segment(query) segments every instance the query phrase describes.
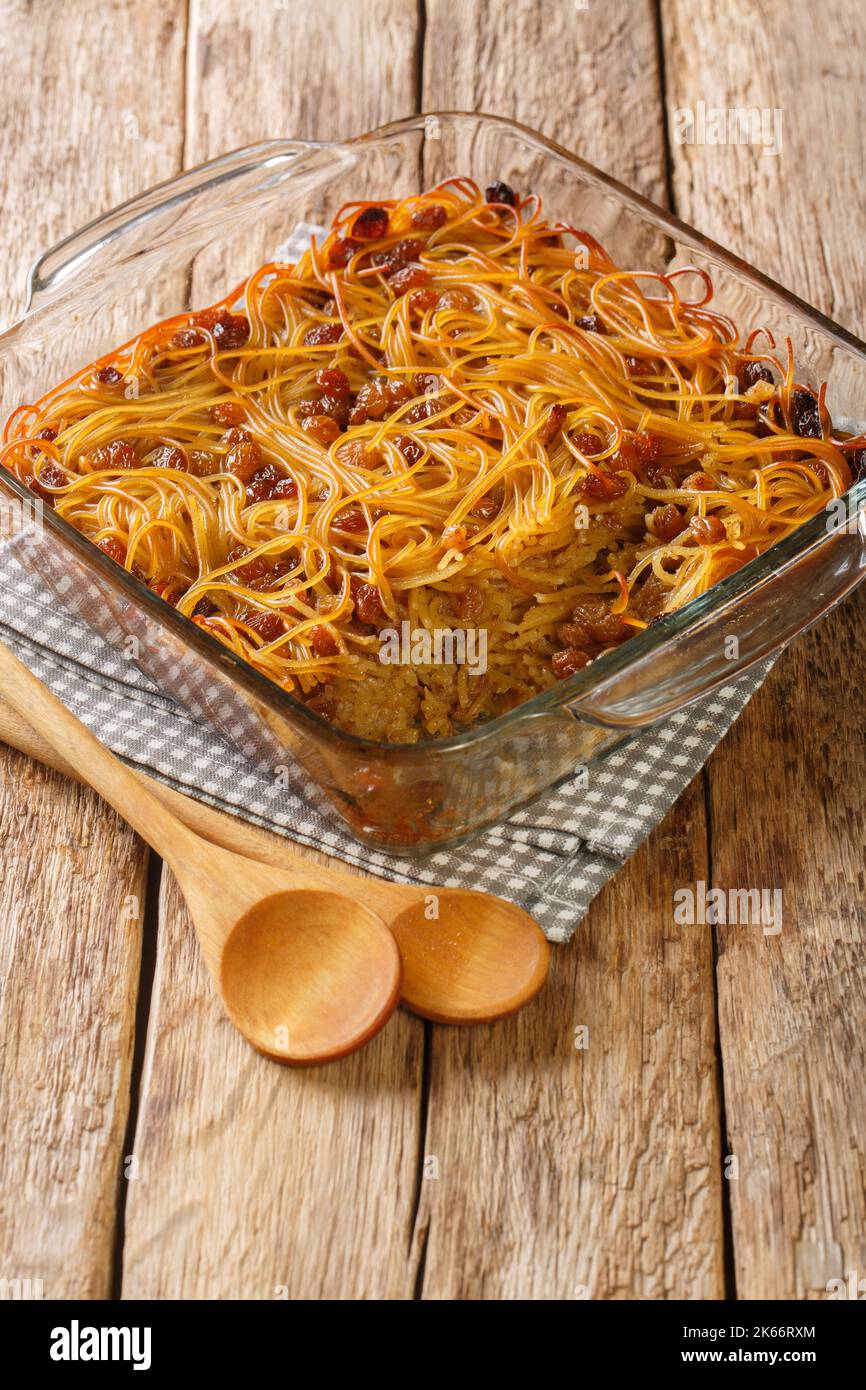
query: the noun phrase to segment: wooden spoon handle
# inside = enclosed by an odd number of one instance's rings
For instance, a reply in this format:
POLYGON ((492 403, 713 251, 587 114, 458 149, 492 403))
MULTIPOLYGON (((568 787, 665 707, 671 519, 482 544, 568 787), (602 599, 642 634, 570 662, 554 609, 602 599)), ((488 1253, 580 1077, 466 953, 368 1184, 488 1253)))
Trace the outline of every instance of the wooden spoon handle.
POLYGON ((0 688, 4 697, 76 773, 109 803, 173 869, 197 849, 198 838, 164 807, 148 788, 108 750, 99 741, 5 645, 0 642, 0 688))

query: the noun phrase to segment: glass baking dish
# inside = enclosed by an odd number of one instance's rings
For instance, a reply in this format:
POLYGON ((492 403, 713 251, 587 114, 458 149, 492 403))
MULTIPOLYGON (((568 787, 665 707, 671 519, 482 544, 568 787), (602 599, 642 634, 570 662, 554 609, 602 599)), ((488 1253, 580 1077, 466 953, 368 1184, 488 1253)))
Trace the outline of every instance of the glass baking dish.
MULTIPOLYGON (((19 530, 19 555, 67 607, 133 656, 143 670, 197 717, 217 726, 282 785, 301 777, 322 810, 335 809, 358 838, 377 845, 421 851, 455 841, 502 819, 577 768, 587 768, 639 731, 713 690, 784 646, 847 595, 866 573, 866 480, 847 493, 846 508, 811 520, 769 552, 617 649, 508 714, 459 736, 412 745, 381 744, 340 731, 243 662, 101 553, 47 507, 33 526, 33 496, 2 469, 3 518, 19 530)), ((778 342, 793 339, 799 380, 828 383, 827 402, 835 425, 859 429, 866 415, 866 345, 722 248, 537 133, 501 118, 453 113, 408 118, 342 144, 276 140, 226 155, 157 187, 85 227, 44 255, 32 269, 25 317, 0 336, 0 397, 4 415, 161 318, 210 303, 276 254, 290 233, 323 223, 347 200, 402 197, 458 172, 484 185, 495 178, 541 195, 547 215, 591 230, 619 264, 661 270, 692 263, 712 276, 716 304, 743 326, 771 326, 778 342)))

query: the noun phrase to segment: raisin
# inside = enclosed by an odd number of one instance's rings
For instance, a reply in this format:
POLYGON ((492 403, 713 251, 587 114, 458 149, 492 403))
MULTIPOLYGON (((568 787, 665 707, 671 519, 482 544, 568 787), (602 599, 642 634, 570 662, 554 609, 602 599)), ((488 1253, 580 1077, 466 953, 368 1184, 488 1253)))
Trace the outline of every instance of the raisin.
POLYGON ((462 312, 474 312, 478 306, 474 297, 464 291, 456 289, 446 291, 440 296, 438 306, 440 310, 448 310, 462 312))
POLYGON ((429 373, 417 373, 414 377, 413 382, 415 393, 419 395, 429 395, 438 393, 440 389, 441 385, 440 379, 437 375, 429 373))
POLYGON ((232 401, 216 402, 209 410, 209 415, 212 420, 224 427, 238 426, 245 417, 245 409, 241 404, 232 401))
POLYGON ((704 517, 694 516, 690 525, 690 531, 699 545, 708 545, 717 543, 727 539, 726 528, 720 519, 712 515, 704 517))
POLYGON ((226 562, 234 567, 234 573, 236 577, 245 583, 257 580, 265 576, 268 571, 267 563, 263 557, 259 557, 245 564, 236 563, 251 553, 249 547, 238 545, 229 551, 226 558, 226 562))
POLYGON ((689 475, 683 482, 682 485, 683 490, 692 491, 709 491, 717 489, 717 484, 708 474, 699 471, 689 475))
POLYGON ((331 415, 322 413, 302 420, 302 428, 316 439, 322 446, 327 446, 340 436, 341 430, 339 424, 331 415))
POLYGON ((371 625, 376 625, 387 618, 381 600, 381 596, 378 588, 356 575, 351 575, 350 580, 350 591, 355 610, 355 614, 360 622, 371 625))
POLYGON ((784 428, 780 415, 780 404, 777 398, 760 403, 758 410, 758 414, 755 433, 758 438, 766 438, 774 433, 774 425, 777 429, 784 428))
POLYGON ((611 476, 589 473, 580 480, 579 486, 582 493, 589 498, 602 501, 610 501, 622 496, 628 489, 628 482, 617 474, 611 476))
POLYGON ((653 511, 650 522, 650 528, 654 535, 664 542, 670 542, 686 528, 686 522, 679 508, 671 503, 657 508, 653 511))
POLYGON ((359 242, 351 238, 338 238, 329 249, 328 258, 330 267, 338 269, 345 267, 357 252, 361 250, 361 246, 359 242))
POLYGON ((110 386, 114 386, 122 380, 122 374, 116 367, 109 365, 98 370, 95 374, 95 380, 100 384, 110 386))
POLYGON ((406 434, 395 437, 395 443, 409 465, 412 466, 420 460, 423 455, 423 446, 406 434))
POLYGON ((630 376, 635 377, 650 375, 657 371, 657 364, 651 360, 646 360, 632 356, 627 356, 625 359, 627 369, 630 376))
POLYGON ((515 207, 517 199, 516 194, 510 186, 501 181, 494 181, 485 190, 485 201, 490 204, 502 204, 515 207))
POLYGON ((347 398, 350 393, 350 381, 344 372, 335 368, 321 368, 316 374, 315 380, 320 389, 328 396, 339 399, 347 398))
POLYGON ((386 393, 390 404, 395 407, 400 405, 413 398, 414 392, 406 382, 389 380, 385 384, 386 393))
POLYGON ((193 324, 210 332, 219 348, 230 350, 240 347, 247 341, 250 335, 250 322, 245 316, 233 314, 224 308, 211 308, 203 311, 193 317, 193 324))
POLYGON ((597 314, 589 314, 578 318, 575 322, 575 326, 580 329, 588 333, 592 333, 601 335, 605 335, 607 331, 603 322, 597 314))
POLYGON ((537 435, 538 440, 545 446, 552 444, 560 433, 567 415, 566 407, 558 403, 551 406, 545 419, 538 430, 537 435))
POLYGON ((742 390, 747 390, 758 382, 764 382, 768 384, 773 384, 774 379, 772 371, 763 363, 756 361, 749 361, 742 365, 738 374, 739 383, 742 390))
POLYGON ((304 345, 311 346, 329 345, 337 342, 342 338, 344 330, 341 322, 316 325, 308 330, 303 339, 304 345))
POLYGON ((203 477, 209 476, 220 471, 219 465, 215 459, 205 451, 193 450, 188 453, 189 470, 194 476, 203 477))
POLYGON ((189 471, 188 459, 184 450, 179 447, 166 445, 158 448, 148 460, 149 466, 170 469, 177 471, 189 471))
POLYGON ((248 504, 257 503, 270 497, 274 487, 282 476, 277 468, 270 462, 253 474, 246 486, 246 500, 248 504))
POLYGON ((294 498, 297 494, 297 486, 293 478, 289 477, 282 477, 272 487, 270 493, 270 500, 281 500, 294 498))
POLYGON ((389 276, 412 261, 416 261, 424 250, 424 244, 418 240, 409 239, 398 242, 388 249, 375 254, 372 258, 373 263, 384 275, 389 276))
POLYGON ((202 333, 194 329, 188 327, 178 330, 173 336, 170 343, 171 347, 182 349, 191 349, 203 346, 206 341, 202 333))
POLYGON ((366 515, 360 505, 352 504, 335 514, 333 525, 339 529, 351 533, 360 533, 368 530, 368 523, 366 515))
POLYGON ((264 642, 269 643, 275 640, 286 631, 284 621, 275 613, 267 610, 247 609, 238 615, 239 620, 262 637, 264 642))
POLYGON ((137 467, 139 462, 133 447, 129 442, 122 439, 114 439, 110 444, 99 446, 89 454, 88 460, 92 469, 97 471, 121 469, 128 470, 137 467))
POLYGON ((65 486, 68 480, 65 474, 52 462, 48 462, 41 470, 39 475, 38 482, 51 489, 56 489, 65 486))
POLYGON ((45 427, 39 431, 35 437, 40 440, 51 442, 55 441, 57 437, 57 431, 49 427, 45 427))
POLYGON ((374 206, 365 208, 354 220, 352 228, 353 235, 363 240, 379 240, 387 236, 389 227, 389 214, 384 208, 374 206))
POLYGON ((327 656, 336 655, 339 651, 339 644, 332 630, 328 626, 318 625, 309 630, 309 640, 314 653, 319 656, 327 656))
POLYGON ((447 209, 441 204, 433 203, 421 207, 412 212, 411 219, 412 226, 426 230, 437 230, 447 222, 447 209))
POLYGON ((348 400, 323 395, 319 403, 320 408, 317 414, 331 416, 342 432, 347 427, 350 412, 348 400))
POLYGON ((101 539, 97 542, 98 547, 112 560, 119 565, 124 565, 126 558, 126 547, 121 543, 119 539, 113 536, 108 536, 101 539))
POLYGON ((407 412, 403 418, 406 424, 411 424, 418 423, 436 414, 440 408, 439 404, 433 399, 429 398, 423 400, 418 402, 407 412))
POLYGON ((429 281, 429 272, 419 265, 407 265, 390 276, 388 283, 395 295, 399 297, 411 290, 425 286, 429 281))
POLYGON ((344 444, 337 452, 341 462, 351 467, 370 469, 381 467, 384 462, 384 455, 378 447, 370 445, 361 439, 356 439, 344 444))
POLYGON ((818 402, 811 392, 801 389, 795 389, 791 397, 790 409, 793 432, 801 437, 821 438, 823 433, 818 402))
POLYGON ((632 439, 633 445, 639 461, 643 464, 653 463, 658 459, 662 451, 662 441, 660 437, 648 432, 639 431, 633 434, 632 439))
POLYGON ((223 436, 222 443, 229 448, 243 442, 248 442, 252 441, 252 434, 246 427, 240 426, 236 426, 227 430, 223 436))
POLYGON ((470 509, 471 514, 477 516, 485 521, 489 521, 499 514, 502 500, 490 494, 487 494, 479 499, 470 509))
POLYGON ((274 578, 277 579, 291 573, 297 568, 299 561, 298 552, 292 547, 280 557, 275 560, 272 573, 274 578))
POLYGON ((250 325, 248 319, 241 315, 227 314, 215 324, 213 333, 219 347, 227 350, 231 350, 241 347, 248 341, 250 334, 250 325))
POLYGON ((191 616, 196 617, 208 618, 215 615, 218 611, 217 605, 208 597, 204 597, 196 603, 191 616))
POLYGON ((622 622, 621 618, 610 611, 609 601, 599 597, 590 597, 579 602, 573 611, 571 623, 561 625, 557 634, 570 645, 578 645, 582 642, 590 641, 605 646, 621 641, 629 634, 628 626, 622 622))
POLYGON ((168 580, 157 580, 149 585, 156 594, 173 607, 177 607, 179 601, 185 591, 185 588, 180 589, 176 588, 174 581, 168 580))
POLYGON ((244 485, 248 484, 255 473, 263 466, 265 461, 258 445, 250 441, 243 441, 231 448, 226 457, 224 468, 239 479, 244 485))
POLYGON ((367 417, 375 420, 382 418, 389 404, 388 394, 383 383, 375 381, 371 381, 362 386, 356 396, 355 409, 363 409, 367 417))
POLYGON ((362 425, 367 422, 368 414, 366 410, 361 406, 356 405, 351 410, 348 417, 348 425, 354 427, 362 425))
POLYGON ((587 432, 581 432, 573 437, 573 444, 581 454, 587 457, 592 457, 602 452, 603 446, 602 442, 597 435, 587 432))
POLYGON ((469 583, 464 590, 453 594, 451 598, 451 607, 456 617, 461 620, 474 620, 481 616, 484 610, 484 596, 482 591, 477 585, 469 583))
POLYGON ((429 288, 416 291, 409 296, 409 308, 412 315, 419 317, 436 308, 439 303, 439 294, 434 290, 429 288))
POLYGON ((587 653, 577 648, 567 648, 554 653, 551 659, 551 663, 554 674, 558 679, 564 679, 582 669, 588 664, 590 659, 587 653))

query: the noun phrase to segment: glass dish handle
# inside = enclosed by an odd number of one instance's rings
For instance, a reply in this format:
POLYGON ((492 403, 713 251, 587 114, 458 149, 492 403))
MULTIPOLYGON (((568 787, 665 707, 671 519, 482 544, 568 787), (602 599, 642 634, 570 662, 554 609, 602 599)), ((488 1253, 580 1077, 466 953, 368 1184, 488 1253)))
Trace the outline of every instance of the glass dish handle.
POLYGON ((78 277, 100 253, 104 253, 113 242, 123 240, 124 249, 133 246, 136 232, 144 233, 148 221, 156 213, 179 211, 204 189, 237 180, 265 169, 276 171, 312 151, 331 148, 322 142, 295 140, 276 140, 248 146, 185 171, 114 208, 58 243, 39 257, 30 270, 27 283, 26 313, 41 308, 72 279, 78 277))
POLYGON ((579 718, 609 727, 636 728, 651 724, 730 681, 775 653, 830 611, 866 577, 866 486, 865 482, 841 499, 848 513, 837 529, 825 518, 812 543, 803 552, 696 619, 683 624, 683 628, 662 645, 598 682, 586 695, 564 702, 564 707, 579 718))

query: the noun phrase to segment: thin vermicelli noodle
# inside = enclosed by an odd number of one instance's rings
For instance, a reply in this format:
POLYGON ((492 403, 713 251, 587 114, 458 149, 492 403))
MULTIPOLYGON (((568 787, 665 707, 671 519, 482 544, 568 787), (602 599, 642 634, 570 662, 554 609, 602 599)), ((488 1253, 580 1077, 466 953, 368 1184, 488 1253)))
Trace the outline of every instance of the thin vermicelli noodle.
POLYGON ((293 265, 266 264, 216 306, 158 324, 7 420, 2 462, 107 554, 260 671, 338 725, 369 736, 401 741, 447 734, 496 715, 583 666, 762 553, 846 491, 863 469, 863 439, 836 437, 820 390, 796 382, 792 349, 755 324, 744 339, 733 321, 712 308, 708 275, 689 266, 664 274, 618 268, 588 232, 543 221, 540 201, 495 183, 484 196, 469 179, 455 178, 420 196, 343 207, 326 239, 293 265), (430 659, 383 664, 383 640, 403 632, 484 631, 484 667, 430 659))

